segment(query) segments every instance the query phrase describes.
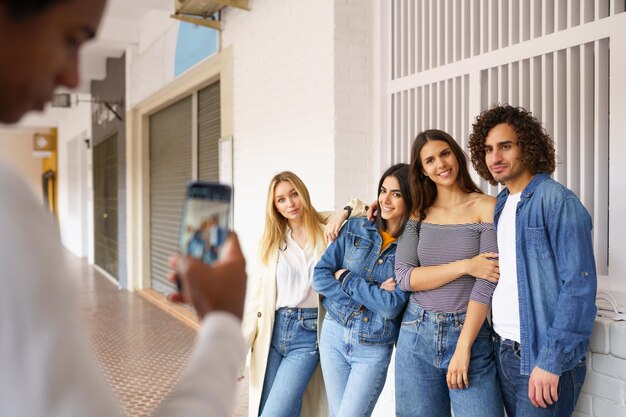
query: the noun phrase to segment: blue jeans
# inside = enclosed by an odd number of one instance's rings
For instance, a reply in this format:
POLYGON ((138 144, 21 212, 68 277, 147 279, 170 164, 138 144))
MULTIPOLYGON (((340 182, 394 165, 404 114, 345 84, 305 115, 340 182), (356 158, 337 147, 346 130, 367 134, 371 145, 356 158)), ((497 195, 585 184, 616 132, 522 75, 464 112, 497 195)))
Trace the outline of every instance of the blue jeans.
POLYGON ((300 415, 304 391, 319 362, 319 352, 317 348, 317 308, 282 308, 276 311, 275 320, 260 405, 260 415, 267 417, 291 417, 300 415))
POLYGON ((465 318, 465 314, 428 312, 414 302, 410 302, 404 314, 397 346, 395 367, 396 385, 396 416, 417 417, 450 417, 452 408, 456 417, 503 417, 504 413, 500 390, 498 386, 492 340, 489 326, 486 320, 472 346, 468 377, 470 388, 449 390, 446 381, 447 369, 454 352, 465 318))
POLYGON ((384 386, 393 347, 393 344, 363 344, 359 339, 359 321, 363 319, 361 313, 357 313, 347 323, 346 327, 326 315, 320 339, 320 352, 322 369, 329 405, 330 417, 370 416, 384 386))
POLYGON ((520 375, 520 348, 519 343, 506 339, 501 339, 496 336, 495 346, 497 361, 497 372, 504 399, 505 408, 509 417, 568 417, 573 414, 586 374, 586 359, 581 360, 574 368, 563 373, 559 379, 558 390, 558 401, 546 408, 534 407, 528 396, 529 375, 520 375))

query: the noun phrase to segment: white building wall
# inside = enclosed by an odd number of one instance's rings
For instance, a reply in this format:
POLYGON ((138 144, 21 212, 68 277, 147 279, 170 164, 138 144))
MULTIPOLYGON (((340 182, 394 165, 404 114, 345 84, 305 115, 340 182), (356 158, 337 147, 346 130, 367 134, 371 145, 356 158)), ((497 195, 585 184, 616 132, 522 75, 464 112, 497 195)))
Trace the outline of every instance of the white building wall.
POLYGON ((139 22, 140 30, 140 44, 129 47, 126 53, 127 67, 127 109, 131 109, 139 103, 158 91, 174 80, 174 67, 177 35, 180 22, 170 17, 170 13, 162 10, 154 10, 147 13, 139 22))
POLYGON ((58 121, 58 200, 59 220, 62 242, 71 252, 80 257, 87 257, 89 262, 93 263, 93 194, 91 160, 92 156, 91 135, 91 105, 87 103, 80 103, 77 107, 66 110, 65 117, 58 121), (90 141, 89 148, 85 142, 86 138, 90 141))
POLYGON ((251 12, 228 8, 223 13, 224 29, 222 35, 222 48, 233 47, 233 122, 235 205, 235 228, 239 232, 243 249, 250 264, 256 259, 257 245, 263 230, 267 188, 272 175, 284 170, 290 170, 300 176, 309 189, 314 206, 322 211, 335 207, 334 190, 335 129, 334 76, 333 1, 312 2, 303 0, 286 2, 279 0, 254 2, 251 12))

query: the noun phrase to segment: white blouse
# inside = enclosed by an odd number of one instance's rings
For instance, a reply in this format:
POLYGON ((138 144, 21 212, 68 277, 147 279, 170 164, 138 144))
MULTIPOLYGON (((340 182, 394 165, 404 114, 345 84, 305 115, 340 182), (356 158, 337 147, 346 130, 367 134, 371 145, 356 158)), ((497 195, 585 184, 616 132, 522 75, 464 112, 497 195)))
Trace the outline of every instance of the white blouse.
POLYGON ((276 309, 283 307, 309 308, 318 306, 317 295, 311 287, 311 279, 313 274, 313 270, 318 260, 315 255, 313 249, 308 242, 303 250, 291 236, 291 230, 287 228, 286 239, 286 248, 279 250, 278 262, 276 275, 277 285, 277 292, 276 309))

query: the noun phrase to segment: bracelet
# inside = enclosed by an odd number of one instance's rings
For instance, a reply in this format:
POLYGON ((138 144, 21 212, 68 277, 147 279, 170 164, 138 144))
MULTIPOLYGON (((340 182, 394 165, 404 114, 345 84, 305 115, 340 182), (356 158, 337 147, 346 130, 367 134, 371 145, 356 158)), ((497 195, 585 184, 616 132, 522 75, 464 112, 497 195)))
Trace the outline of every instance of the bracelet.
POLYGON ((345 210, 346 210, 348 215, 347 218, 350 218, 352 211, 353 210, 351 206, 346 206, 342 209, 345 210))

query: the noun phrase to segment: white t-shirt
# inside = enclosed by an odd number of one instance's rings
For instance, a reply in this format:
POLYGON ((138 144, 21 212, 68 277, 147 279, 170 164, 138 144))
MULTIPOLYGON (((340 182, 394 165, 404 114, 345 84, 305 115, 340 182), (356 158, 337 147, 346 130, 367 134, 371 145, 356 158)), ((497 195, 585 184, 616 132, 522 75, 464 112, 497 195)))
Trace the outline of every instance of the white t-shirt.
POLYGON ((520 342, 520 324, 517 277, 516 260, 516 209, 521 197, 521 192, 509 195, 499 219, 497 229, 497 238, 499 257, 500 277, 492 298, 492 320, 494 329, 501 338, 508 339, 520 342))
POLYGON ((286 248, 279 250, 278 262, 276 271, 277 291, 276 309, 283 307, 314 308, 318 306, 317 295, 313 290, 311 286, 311 279, 317 260, 314 251, 308 242, 303 250, 291 236, 291 230, 288 229, 286 235, 286 248))
MULTIPOLYGON (((69 283, 57 229, 49 215, 31 192, 26 182, 0 161, 0 408, 0 416, 21 417, 114 417, 122 415, 119 405, 102 375, 94 355, 82 331, 73 288, 69 283)), ((193 352, 177 386, 154 414, 161 417, 186 416, 225 416, 232 414, 232 403, 238 371, 245 353, 239 322, 233 315, 225 313, 210 313, 203 320, 193 352)))

